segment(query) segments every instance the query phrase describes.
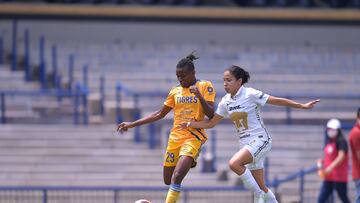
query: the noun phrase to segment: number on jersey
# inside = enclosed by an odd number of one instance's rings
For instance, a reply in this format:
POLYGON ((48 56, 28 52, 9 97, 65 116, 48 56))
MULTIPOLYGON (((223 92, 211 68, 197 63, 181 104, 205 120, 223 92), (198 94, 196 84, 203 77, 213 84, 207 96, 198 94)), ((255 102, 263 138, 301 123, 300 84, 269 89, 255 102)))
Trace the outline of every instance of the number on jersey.
POLYGON ((246 112, 235 112, 231 114, 230 118, 234 123, 238 131, 240 132, 248 129, 248 113, 246 112))

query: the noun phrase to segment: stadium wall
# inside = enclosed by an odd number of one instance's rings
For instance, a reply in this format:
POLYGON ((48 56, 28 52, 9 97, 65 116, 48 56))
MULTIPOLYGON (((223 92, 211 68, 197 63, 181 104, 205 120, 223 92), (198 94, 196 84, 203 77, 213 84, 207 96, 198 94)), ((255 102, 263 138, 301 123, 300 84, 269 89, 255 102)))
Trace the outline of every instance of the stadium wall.
MULTIPOLYGON (((18 19, 19 31, 19 38, 22 34, 22 28, 30 28, 32 36, 46 35, 47 39, 51 41, 66 41, 71 40, 88 42, 115 42, 125 40, 129 42, 174 43, 199 43, 248 44, 303 44, 349 46, 356 46, 360 45, 358 38, 360 34, 360 14, 357 10, 345 9, 341 10, 325 9, 256 9, 222 8, 166 7, 117 6, 61 5, 28 4, 0 4, 0 34, 7 39, 11 39, 12 19, 18 19)), ((5 45, 9 46, 11 40, 6 40, 5 45)))
MULTIPOLYGON (((18 20, 19 32, 19 38, 22 38, 24 28, 30 28, 32 38, 42 35, 46 35, 47 40, 56 42, 71 41, 99 43, 104 42, 122 42, 120 41, 135 42, 168 43, 206 43, 237 44, 249 44, 254 45, 259 44, 263 45, 290 44, 301 45, 301 44, 324 45, 347 46, 359 46, 360 26, 354 26, 304 25, 274 25, 226 24, 190 23, 141 22, 116 22, 82 21, 46 20, 18 20)), ((12 20, 0 20, 0 32, 4 37, 6 48, 11 45, 11 36, 12 20)))

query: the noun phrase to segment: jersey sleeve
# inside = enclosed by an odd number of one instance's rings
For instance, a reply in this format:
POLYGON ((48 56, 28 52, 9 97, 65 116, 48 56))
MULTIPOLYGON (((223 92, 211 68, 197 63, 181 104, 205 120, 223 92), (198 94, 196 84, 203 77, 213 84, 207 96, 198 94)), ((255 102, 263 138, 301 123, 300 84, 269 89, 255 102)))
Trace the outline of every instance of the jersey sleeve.
POLYGON ((260 106, 264 106, 267 101, 269 97, 269 95, 264 93, 263 92, 256 89, 250 88, 248 88, 249 92, 249 95, 252 100, 257 104, 262 105, 260 106))
POLYGON ((174 96, 175 92, 173 88, 169 93, 164 103, 164 105, 168 106, 172 108, 174 108, 175 104, 175 98, 174 96))
POLYGON ((228 115, 227 106, 225 101, 225 97, 223 97, 221 101, 219 103, 215 113, 225 118, 229 116, 228 115))
POLYGON ((353 152, 354 151, 359 151, 360 153, 360 137, 355 135, 357 134, 355 133, 358 133, 354 130, 355 126, 350 133, 349 142, 350 146, 353 152))
POLYGON ((339 139, 338 143, 337 141, 337 146, 338 150, 341 150, 345 152, 346 154, 348 152, 348 148, 347 143, 345 139, 339 139))
POLYGON ((202 95, 206 101, 215 102, 215 97, 216 93, 214 88, 211 82, 206 82, 203 89, 202 94, 202 95))

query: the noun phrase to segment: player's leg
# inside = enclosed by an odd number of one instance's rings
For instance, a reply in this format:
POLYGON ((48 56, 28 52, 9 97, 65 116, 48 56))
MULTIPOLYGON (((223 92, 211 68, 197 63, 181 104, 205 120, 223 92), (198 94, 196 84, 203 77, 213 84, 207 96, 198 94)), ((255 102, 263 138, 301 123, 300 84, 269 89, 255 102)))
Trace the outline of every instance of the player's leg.
POLYGON ((191 167, 193 163, 193 159, 192 157, 184 156, 180 156, 179 160, 176 166, 171 179, 171 184, 167 195, 166 202, 167 203, 175 203, 179 197, 181 190, 181 183, 184 178, 187 174, 191 167))
POLYGON ((179 159, 179 155, 181 147, 181 143, 175 142, 171 140, 168 140, 168 144, 163 159, 163 176, 164 182, 166 185, 170 185, 171 183, 171 179, 176 166, 179 159))
POLYGON ((267 193, 268 189, 265 184, 264 177, 264 169, 260 168, 262 169, 259 169, 251 170, 251 172, 254 178, 258 184, 261 189, 262 190, 267 193))
POLYGON ((262 169, 251 170, 251 172, 254 178, 258 184, 262 191, 264 191, 264 193, 260 196, 256 194, 254 194, 254 203, 261 202, 259 198, 263 198, 265 202, 270 203, 276 203, 278 202, 273 192, 265 185, 264 174, 264 169, 260 168, 262 169))
POLYGON ((253 142, 253 148, 257 150, 253 150, 253 155, 254 159, 252 163, 251 163, 246 166, 250 169, 253 176, 259 186, 264 193, 259 196, 259 194, 254 194, 255 199, 254 197, 255 202, 259 202, 263 201, 269 203, 278 203, 275 196, 271 190, 265 185, 264 174, 264 165, 265 159, 267 155, 270 151, 272 146, 271 140, 266 139, 259 139, 258 142, 253 142))
POLYGON ((176 166, 177 162, 179 158, 179 149, 181 148, 172 148, 172 146, 168 145, 167 149, 164 156, 163 165, 163 176, 164 182, 166 185, 170 185, 171 183, 171 179, 176 166))
POLYGON ((163 169, 163 176, 164 182, 166 185, 170 185, 171 184, 171 180, 173 173, 175 169, 175 166, 164 166, 163 169))
POLYGON ((360 179, 355 179, 357 180, 354 180, 356 191, 356 196, 355 203, 360 203, 360 179))
POLYGON ((333 182, 329 181, 323 181, 320 191, 320 193, 318 199, 318 203, 322 203, 327 202, 327 200, 331 194, 333 190, 333 182))
POLYGON ((181 184, 181 183, 186 175, 190 169, 194 161, 195 160, 191 157, 187 156, 180 156, 179 160, 176 167, 173 173, 171 181, 172 184, 181 184))
POLYGON ((170 188, 166 199, 166 203, 175 203, 179 197, 181 190, 181 185, 182 181, 196 160, 200 151, 201 146, 201 142, 197 141, 188 141, 190 142, 186 142, 181 146, 180 151, 180 156, 178 160, 175 168, 172 175, 170 188))
POLYGON ((245 147, 241 149, 230 159, 229 164, 230 169, 234 171, 237 175, 238 174, 244 185, 247 189, 257 194, 261 194, 263 192, 262 191, 256 181, 252 175, 250 171, 245 165, 252 162, 253 160, 252 154, 245 147))
POLYGON ((343 203, 350 203, 350 201, 347 194, 347 183, 345 182, 336 182, 335 184, 335 188, 337 192, 339 197, 343 203))

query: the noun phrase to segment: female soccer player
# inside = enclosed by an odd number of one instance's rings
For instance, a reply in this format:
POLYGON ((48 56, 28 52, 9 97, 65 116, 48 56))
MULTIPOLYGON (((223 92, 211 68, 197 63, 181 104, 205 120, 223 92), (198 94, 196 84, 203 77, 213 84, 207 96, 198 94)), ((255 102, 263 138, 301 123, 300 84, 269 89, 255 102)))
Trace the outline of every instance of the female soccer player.
POLYGON ((165 203, 175 203, 179 196, 181 189, 181 182, 191 168, 196 166, 196 161, 202 145, 208 138, 203 129, 182 129, 179 124, 192 120, 203 120, 205 116, 212 118, 214 114, 214 109, 215 91, 211 82, 205 81, 197 80, 195 74, 195 70, 193 61, 198 58, 191 53, 189 56, 179 61, 176 67, 176 75, 180 84, 171 89, 162 108, 148 116, 132 122, 124 122, 118 125, 118 131, 122 132, 134 127, 153 122, 163 118, 173 109, 174 111, 174 120, 172 129, 169 137, 167 149, 164 158, 164 164, 163 175, 165 184, 170 186, 165 203))
POLYGON ((255 202, 277 202, 273 193, 266 187, 263 175, 263 164, 265 157, 271 148, 271 138, 267 131, 261 118, 259 108, 266 103, 276 105, 305 109, 310 109, 321 100, 316 100, 303 104, 288 99, 271 96, 255 89, 243 86, 250 78, 249 73, 237 66, 232 66, 225 71, 223 76, 225 92, 229 93, 223 97, 218 106, 214 116, 209 120, 198 121, 194 122, 190 121, 181 124, 182 129, 212 128, 224 118, 228 117, 234 122, 240 141, 240 150, 232 156, 229 162, 229 166, 234 172, 240 176, 246 188, 254 192, 255 202))

